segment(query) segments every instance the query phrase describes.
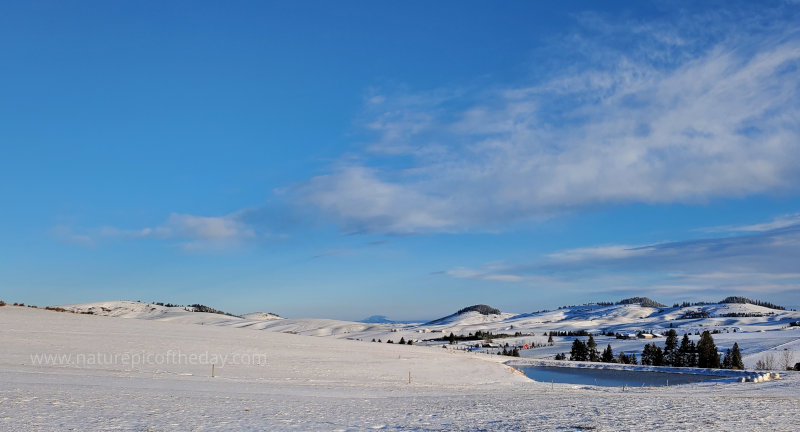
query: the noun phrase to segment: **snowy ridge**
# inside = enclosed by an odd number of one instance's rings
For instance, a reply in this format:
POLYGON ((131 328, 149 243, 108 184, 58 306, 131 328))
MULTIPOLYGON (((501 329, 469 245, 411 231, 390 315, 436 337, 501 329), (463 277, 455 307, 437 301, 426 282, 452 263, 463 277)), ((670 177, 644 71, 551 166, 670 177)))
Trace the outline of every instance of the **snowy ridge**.
POLYGON ((783 311, 750 304, 712 304, 699 306, 658 308, 646 307, 636 304, 623 305, 589 305, 569 307, 551 311, 522 314, 514 314, 504 313, 492 315, 482 315, 472 311, 461 315, 456 314, 418 326, 427 328, 435 331, 472 332, 479 330, 498 332, 518 331, 523 332, 556 330, 561 331, 573 331, 584 330, 592 332, 610 331, 619 332, 641 330, 655 330, 662 331, 668 328, 697 329, 701 328, 726 327, 755 331, 760 330, 772 330, 784 327, 800 318, 800 313, 793 311, 783 311), (697 312, 704 312, 710 316, 702 318, 686 318, 697 312), (740 314, 752 316, 723 316, 731 314, 740 314))
POLYGON ((473 311, 452 314, 423 324, 394 322, 382 323, 357 322, 318 318, 283 318, 271 313, 254 313, 237 316, 192 311, 191 307, 170 307, 131 301, 111 301, 60 306, 65 309, 78 312, 90 312, 95 315, 243 328, 279 332, 357 339, 404 339, 423 340, 439 338, 450 333, 465 335, 479 331, 511 334, 518 333, 540 333, 554 331, 575 331, 627 333, 646 332, 662 333, 669 328, 674 328, 680 333, 687 332, 692 333, 705 329, 744 332, 774 331, 787 328, 791 322, 800 320, 800 312, 777 310, 751 304, 729 303, 711 304, 696 306, 659 308, 642 306, 638 304, 608 305, 593 304, 563 308, 552 311, 519 314, 502 312, 488 315, 473 311), (745 316, 724 316, 738 314, 745 316))
POLYGON ((194 312, 193 307, 167 306, 129 301, 109 301, 79 304, 63 305, 58 307, 71 311, 95 315, 133 319, 178 322, 177 323, 235 327, 277 332, 303 334, 314 336, 336 336, 347 337, 354 334, 367 332, 386 333, 391 328, 382 324, 363 323, 325 319, 287 319, 271 313, 258 312, 235 316, 204 312, 194 312))

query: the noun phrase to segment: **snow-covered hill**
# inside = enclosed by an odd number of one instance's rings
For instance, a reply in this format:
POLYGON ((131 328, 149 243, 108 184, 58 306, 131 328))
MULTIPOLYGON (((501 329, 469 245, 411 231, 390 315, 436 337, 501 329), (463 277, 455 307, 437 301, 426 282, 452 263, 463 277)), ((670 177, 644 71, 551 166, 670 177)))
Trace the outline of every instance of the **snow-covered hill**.
MULTIPOLYGON (((721 303, 682 307, 653 307, 636 304, 594 304, 566 307, 555 310, 521 314, 502 312, 484 305, 477 305, 426 323, 367 323, 318 318, 282 318, 272 313, 254 313, 237 316, 195 311, 192 307, 171 307, 131 301, 112 301, 60 306, 67 310, 95 315, 247 329, 274 332, 370 341, 413 341, 417 344, 438 346, 445 344, 449 333, 464 336, 478 332, 507 335, 494 339, 504 344, 537 346, 537 349, 523 350, 522 357, 549 358, 569 350, 569 344, 575 338, 568 336, 556 337, 554 345, 548 346, 546 333, 586 331, 595 334, 662 334, 672 327, 680 334, 688 333, 692 338, 697 338, 697 333, 706 330, 714 331, 719 348, 723 350, 738 341, 747 365, 753 365, 768 350, 777 356, 784 348, 793 350, 800 361, 800 327, 789 326, 791 322, 800 321, 800 313, 769 308, 753 304, 721 303)), ((595 338, 602 347, 610 343, 615 351, 640 352, 647 339, 621 340, 612 335, 595 338)), ((474 347, 476 340, 455 345, 463 349, 474 347)))
MULTIPOLYGON (((429 347, 318 338, 283 333, 301 331, 334 334, 349 331, 390 335, 397 340, 400 332, 418 330, 423 327, 396 328, 329 320, 252 320, 220 316, 228 325, 188 325, 176 318, 205 317, 204 313, 111 302, 73 307, 77 310, 95 310, 110 317, 55 312, 25 307, 0 306, 0 424, 3 430, 213 430, 477 430, 755 430, 796 431, 799 373, 785 373, 784 379, 761 383, 712 383, 652 388, 610 388, 532 381, 503 364, 508 357, 429 347), (246 324, 272 331, 254 332, 233 327, 246 324)), ((638 309, 627 306, 623 308, 602 307, 492 318, 477 323, 470 313, 443 325, 469 324, 506 326, 510 322, 534 322, 561 317, 558 322, 589 321, 597 315, 635 320, 638 309)), ((792 331, 749 332, 741 345, 797 347, 800 332, 792 331)), ((558 338, 554 347, 525 350, 532 354, 568 349, 569 340, 558 338)))
POLYGON ((567 307, 552 311, 517 314, 504 313, 484 315, 476 312, 451 315, 416 327, 438 332, 473 333, 478 330, 489 331, 494 333, 511 332, 575 331, 584 330, 594 333, 605 332, 625 332, 648 331, 662 332, 670 327, 690 331, 719 328, 754 331, 779 329, 788 326, 790 322, 800 319, 800 312, 777 310, 751 304, 737 304, 722 303, 697 306, 656 308, 632 304, 602 305, 591 304, 587 305, 567 307))
POLYGON ((271 313, 258 312, 235 316, 216 313, 198 312, 192 306, 168 306, 130 301, 109 301, 89 303, 64 305, 56 307, 72 312, 111 317, 164 321, 192 324, 235 327, 286 333, 304 334, 315 336, 335 336, 357 338, 353 335, 368 333, 383 334, 391 331, 391 327, 385 325, 313 318, 305 319, 286 319, 271 313))

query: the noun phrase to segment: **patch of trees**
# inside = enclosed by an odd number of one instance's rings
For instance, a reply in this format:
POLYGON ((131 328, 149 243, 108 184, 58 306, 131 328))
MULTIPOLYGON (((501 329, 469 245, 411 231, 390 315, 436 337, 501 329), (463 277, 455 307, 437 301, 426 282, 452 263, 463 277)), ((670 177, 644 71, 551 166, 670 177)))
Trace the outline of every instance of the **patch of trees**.
MULTIPOLYGON (((400 340, 399 340, 398 344, 402 344, 413 345, 413 340, 408 339, 410 340, 406 341, 402 336, 400 340)), ((377 339, 377 341, 373 337, 372 342, 382 343, 381 339, 377 339)), ((388 344, 392 344, 396 343, 392 340, 390 339, 385 342, 388 344)))
POLYGON ((765 317, 774 315, 774 312, 765 313, 757 312, 748 313, 740 312, 732 312, 730 313, 720 314, 719 317, 735 317, 739 318, 746 317, 765 317))
POLYGON ((769 302, 754 300, 745 297, 735 296, 731 296, 722 300, 720 303, 730 303, 747 304, 751 304, 777 310, 786 310, 785 307, 780 306, 769 302))
MULTIPOLYGON (((786 308, 769 302, 750 299, 745 297, 737 296, 730 296, 718 302, 720 304, 751 304, 777 310, 786 310, 786 308)), ((677 302, 672 307, 684 307, 701 306, 717 304, 713 302, 702 301, 694 302, 688 302, 684 301, 679 306, 677 302)))
POLYGON ((726 369, 744 369, 743 361, 741 355, 738 345, 738 343, 734 343, 733 347, 727 350, 722 362, 722 367, 726 369))
POLYGON ((667 306, 665 305, 646 297, 633 297, 621 300, 615 303, 618 305, 638 304, 644 307, 663 308, 667 306))
POLYGON ((590 335, 586 343, 581 340, 576 338, 573 342, 570 354, 570 360, 575 361, 591 361, 595 362, 600 360, 600 355, 597 349, 597 345, 593 337, 590 335))
MULTIPOLYGON (((721 359, 710 331, 704 331, 697 344, 689 339, 688 334, 684 334, 679 344, 677 333, 673 328, 666 333, 666 339, 663 348, 656 343, 649 343, 645 345, 640 357, 642 365, 686 367, 744 369, 742 358, 738 343, 734 343, 733 347, 727 350, 723 358, 721 359)), ((577 361, 597 361, 609 363, 637 364, 636 354, 621 353, 615 357, 610 343, 602 353, 598 355, 595 340, 590 336, 587 343, 575 338, 570 353, 570 360, 577 361)))
POLYGON ((549 334, 551 336, 555 335, 556 336, 568 337, 579 336, 590 336, 589 332, 585 330, 579 330, 577 331, 550 331, 549 334))
POLYGON ((698 306, 712 305, 716 303, 703 301, 694 302, 690 302, 684 301, 679 306, 676 302, 673 306, 674 307, 679 307, 683 308, 687 307, 698 306))
POLYGON ((694 311, 688 311, 676 319, 682 320, 689 319, 695 319, 710 318, 711 316, 710 312, 704 311, 696 310, 694 311))
POLYGON ((202 312, 218 314, 230 316, 236 316, 236 315, 212 308, 211 307, 200 304, 191 304, 193 305, 189 305, 189 307, 193 308, 195 313, 196 312, 202 312))
POLYGON ((472 341, 492 339, 496 339, 526 336, 533 336, 533 334, 524 334, 520 332, 515 332, 513 335, 504 333, 495 334, 490 331, 485 331, 479 330, 474 333, 476 334, 470 333, 467 335, 456 335, 451 332, 449 336, 440 338, 432 339, 435 341, 447 341, 451 344, 454 344, 459 341, 472 341))
POLYGON ((516 347, 510 350, 506 347, 504 347, 502 351, 498 351, 498 355, 510 356, 515 357, 520 357, 520 353, 518 348, 516 347))
POLYGON ((463 308, 458 311, 457 314, 461 314, 472 311, 477 312, 484 315, 496 314, 500 314, 501 312, 500 310, 483 304, 478 304, 480 305, 475 305, 463 308))
POLYGON ((182 305, 174 304, 170 303, 156 302, 152 302, 151 304, 160 306, 169 307, 185 307, 182 305))

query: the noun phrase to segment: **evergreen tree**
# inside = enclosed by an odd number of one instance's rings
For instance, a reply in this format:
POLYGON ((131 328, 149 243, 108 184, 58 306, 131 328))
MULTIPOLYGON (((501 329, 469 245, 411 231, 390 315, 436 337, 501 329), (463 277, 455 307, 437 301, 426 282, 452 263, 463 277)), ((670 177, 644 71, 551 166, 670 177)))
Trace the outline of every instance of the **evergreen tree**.
POLYGON ((451 332, 449 336, 449 343, 452 344, 450 345, 455 344, 455 335, 451 332))
POLYGON ((697 346, 698 358, 698 367, 705 368, 720 368, 720 359, 713 338, 708 330, 705 330, 702 334, 697 346))
POLYGON ((608 344, 606 349, 603 352, 601 356, 601 361, 607 363, 613 363, 614 361, 614 357, 612 349, 610 344, 608 344))
POLYGON ((588 361, 596 362, 600 360, 598 348, 597 350, 597 345, 592 335, 590 334, 586 345, 588 352, 588 361))
POLYGON ((672 366, 679 367, 688 366, 688 360, 690 349, 690 340, 688 334, 684 334, 683 338, 677 350, 677 353, 672 360, 672 366))
POLYGON ((399 344, 406 344, 406 342, 404 338, 405 337, 401 337, 400 342, 399 340, 399 344))
POLYGON ((548 337, 548 339, 547 341, 550 346, 552 346, 554 343, 552 335, 552 332, 551 332, 548 337))
POLYGON ((722 362, 722 368, 725 369, 731 369, 731 349, 727 349, 722 362))
POLYGON ((734 344, 731 350, 731 369, 744 369, 743 361, 742 358, 738 343, 734 343, 734 344))
POLYGON ((570 353, 570 360, 575 361, 587 361, 589 356, 588 348, 585 343, 580 340, 576 338, 573 343, 570 353))
POLYGON ((652 358, 651 351, 651 344, 647 343, 644 347, 641 356, 641 364, 644 365, 651 365, 652 363, 651 356, 652 358))
POLYGON ((674 329, 670 329, 666 334, 666 338, 664 350, 664 361, 665 365, 676 366, 676 360, 679 364, 681 362, 677 358, 679 357, 678 348, 678 340, 677 333, 674 329))
POLYGON ((695 343, 690 340, 689 349, 686 356, 686 366, 691 367, 695 367, 698 365, 697 350, 695 343))
POLYGON ((622 364, 633 364, 633 365, 637 364, 637 361, 635 355, 627 355, 623 352, 621 352, 618 357, 617 361, 622 364))
POLYGON ((663 351, 654 342, 653 344, 646 344, 644 347, 641 358, 641 364, 644 365, 662 366, 664 358, 663 351))
POLYGON ((512 352, 511 355, 514 357, 520 357, 520 353, 518 348, 516 347, 515 347, 512 352))
POLYGON ((407 345, 412 345, 413 343, 413 341, 412 340, 408 340, 407 343, 407 345))

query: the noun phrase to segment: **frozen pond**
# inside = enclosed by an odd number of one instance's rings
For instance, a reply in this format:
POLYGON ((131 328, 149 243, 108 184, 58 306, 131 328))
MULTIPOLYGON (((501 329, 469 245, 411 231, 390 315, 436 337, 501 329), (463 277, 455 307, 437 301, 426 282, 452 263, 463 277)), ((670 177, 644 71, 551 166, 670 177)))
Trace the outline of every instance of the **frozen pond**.
POLYGON ((604 386, 609 387, 620 387, 661 386, 694 383, 715 379, 720 377, 705 375, 627 370, 579 368, 541 366, 518 367, 524 374, 535 381, 604 386))

